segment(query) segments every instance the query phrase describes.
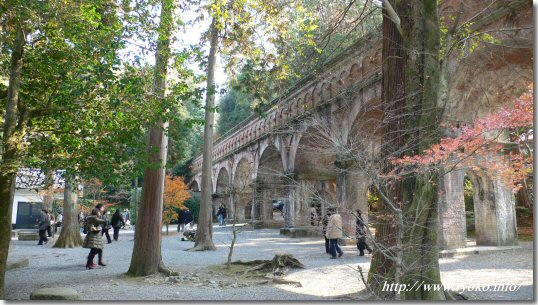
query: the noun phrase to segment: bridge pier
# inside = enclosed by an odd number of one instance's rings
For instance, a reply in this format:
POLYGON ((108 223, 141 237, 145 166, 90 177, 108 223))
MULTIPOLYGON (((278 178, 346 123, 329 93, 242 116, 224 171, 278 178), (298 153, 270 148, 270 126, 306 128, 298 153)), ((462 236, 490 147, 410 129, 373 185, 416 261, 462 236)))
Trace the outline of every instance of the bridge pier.
POLYGON ((341 169, 337 175, 337 203, 339 208, 339 212, 342 217, 343 223, 344 235, 352 239, 355 239, 356 231, 356 210, 360 209, 362 212, 363 221, 368 222, 368 210, 367 193, 370 183, 369 179, 366 175, 349 171, 346 169, 341 169))
POLYGON ((468 227, 464 197, 464 186, 465 176, 469 177, 472 184, 473 198, 472 206, 473 218, 468 219, 474 222, 476 242, 478 246, 510 246, 518 244, 515 205, 515 197, 511 190, 502 182, 500 177, 491 177, 482 170, 475 170, 469 168, 452 170, 446 173, 441 177, 439 186, 441 194, 439 198, 439 245, 441 250, 463 248, 466 244, 466 239, 469 235, 467 231, 468 227))

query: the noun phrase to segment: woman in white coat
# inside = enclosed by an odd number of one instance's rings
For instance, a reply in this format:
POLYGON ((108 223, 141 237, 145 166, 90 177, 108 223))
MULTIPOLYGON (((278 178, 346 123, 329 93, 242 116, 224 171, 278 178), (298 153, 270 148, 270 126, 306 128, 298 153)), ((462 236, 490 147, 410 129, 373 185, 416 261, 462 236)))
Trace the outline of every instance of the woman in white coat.
POLYGON ((339 257, 343 256, 343 252, 338 244, 338 238, 343 238, 342 217, 338 213, 335 206, 328 209, 332 215, 330 216, 327 227, 326 237, 329 241, 329 247, 331 255, 331 259, 337 259, 337 252, 339 257))

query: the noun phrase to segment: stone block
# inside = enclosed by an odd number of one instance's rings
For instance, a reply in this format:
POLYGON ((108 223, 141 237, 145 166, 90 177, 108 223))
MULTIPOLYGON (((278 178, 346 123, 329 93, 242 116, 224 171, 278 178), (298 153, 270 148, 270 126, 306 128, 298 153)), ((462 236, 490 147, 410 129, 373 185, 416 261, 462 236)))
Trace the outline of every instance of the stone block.
POLYGON ((292 238, 314 237, 318 237, 322 238, 321 230, 316 227, 295 227, 291 228, 282 228, 280 229, 280 233, 281 235, 285 235, 292 238))
POLYGON ((357 239, 355 238, 342 238, 338 239, 338 244, 341 246, 355 246, 357 243, 357 239))
POLYGON ((75 290, 71 288, 61 287, 55 287, 53 288, 42 288, 38 289, 31 293, 30 298, 32 300, 80 300, 80 296, 75 290))
POLYGON ((20 268, 28 267, 29 265, 29 260, 28 258, 24 258, 14 262, 9 262, 8 260, 7 270, 10 270, 20 268))
POLYGON ((39 234, 38 230, 20 230, 17 232, 18 238, 18 240, 25 241, 39 240, 39 234))

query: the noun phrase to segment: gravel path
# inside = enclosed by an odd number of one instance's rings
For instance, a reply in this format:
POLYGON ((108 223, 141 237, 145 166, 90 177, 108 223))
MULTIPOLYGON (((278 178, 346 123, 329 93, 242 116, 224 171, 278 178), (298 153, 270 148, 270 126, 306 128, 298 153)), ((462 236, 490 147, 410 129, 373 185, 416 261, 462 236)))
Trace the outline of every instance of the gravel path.
MULTIPOLYGON (((85 270, 84 265, 88 250, 80 248, 68 249, 56 249, 50 244, 38 247, 34 241, 12 241, 8 261, 12 262, 28 257, 31 263, 28 267, 7 271, 6 276, 6 300, 28 300, 32 290, 44 287, 71 287, 78 291, 84 300, 287 300, 347 300, 368 298, 364 285, 358 279, 357 264, 368 270, 371 256, 359 257, 355 246, 342 247, 345 253, 341 259, 331 260, 324 252, 322 240, 312 238, 292 239, 279 235, 277 230, 268 229, 243 231, 239 234, 233 260, 271 259, 276 254, 291 253, 305 265, 306 269, 289 273, 284 279, 301 282, 302 287, 288 284, 267 284, 253 285, 224 275, 219 267, 226 262, 231 234, 230 227, 225 228, 216 226, 214 232, 214 240, 218 251, 195 252, 185 251, 193 246, 193 242, 181 241, 174 230, 163 238, 162 252, 165 264, 172 269, 179 272, 181 276, 170 278, 159 276, 132 279, 124 275, 129 268, 133 244, 131 234, 120 234, 120 241, 105 245, 104 259, 108 266, 95 270, 85 270)), ((461 258, 446 258, 440 260, 443 284, 452 287, 501 284, 521 285, 520 290, 513 292, 463 292, 473 299, 508 300, 533 300, 533 255, 532 242, 521 242, 523 249, 484 254, 461 258)))

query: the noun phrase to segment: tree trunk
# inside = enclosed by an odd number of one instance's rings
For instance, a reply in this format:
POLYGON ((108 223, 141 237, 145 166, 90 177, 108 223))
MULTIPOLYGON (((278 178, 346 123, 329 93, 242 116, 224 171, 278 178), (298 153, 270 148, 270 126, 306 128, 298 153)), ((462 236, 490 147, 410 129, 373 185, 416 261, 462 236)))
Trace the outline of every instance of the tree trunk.
MULTIPOLYGON (((414 155, 431 146, 439 137, 438 103, 439 77, 439 52, 440 40, 436 0, 390 1, 392 13, 389 18, 384 14, 383 25, 383 81, 384 131, 386 146, 382 156, 400 157, 404 154, 414 155)), ((423 283, 441 284, 438 261, 437 220, 437 202, 436 177, 424 176, 415 176, 391 184, 387 189, 388 198, 402 204, 404 213, 397 222, 401 226, 400 231, 395 234, 383 226, 379 227, 382 237, 386 235, 398 236, 398 240, 388 246, 396 245, 396 254, 393 259, 396 263, 388 262, 379 255, 374 256, 370 273, 374 273, 378 280, 373 288, 376 293, 380 291, 379 282, 384 280, 407 284, 411 287, 418 283, 419 287, 395 296, 405 299, 444 299, 444 291, 424 291, 423 283)), ((384 1, 386 9, 389 1, 384 1)), ((389 163, 386 168, 392 169, 389 163)))
MULTIPOLYGON (((382 156, 387 162, 383 165, 385 174, 393 169, 389 161, 391 157, 401 157, 403 152, 401 151, 404 146, 404 118, 406 102, 405 95, 405 72, 404 61, 403 38, 397 26, 390 16, 387 7, 388 3, 384 2, 383 16, 382 65, 382 78, 383 135, 382 156)), ((379 213, 376 225, 376 241, 386 247, 395 247, 399 241, 397 237, 399 233, 397 228, 400 222, 396 221, 401 215, 395 215, 387 205, 401 203, 403 199, 402 185, 401 181, 391 181, 391 185, 385 189, 378 190, 386 193, 386 197, 392 202, 380 198, 379 213)), ((394 259, 398 251, 393 251, 390 258, 384 255, 383 251, 375 251, 373 256, 368 278, 369 285, 376 294, 383 298, 389 298, 393 293, 382 290, 384 282, 397 282, 396 277, 395 267, 401 267, 395 265, 399 258, 394 259)), ((392 1, 394 9, 399 3, 392 1)))
POLYGON ((59 236, 53 247, 58 248, 70 248, 82 246, 83 239, 80 233, 80 229, 77 216, 78 214, 77 204, 78 198, 78 187, 75 178, 67 173, 65 177, 64 200, 64 214, 62 228, 59 236))
POLYGON ((49 169, 45 171, 45 192, 43 200, 43 208, 47 210, 47 211, 51 211, 52 210, 54 191, 54 170, 50 169, 49 169))
POLYGON ((215 83, 214 76, 215 72, 216 56, 218 45, 218 36, 219 32, 216 26, 216 17, 213 17, 211 28, 210 50, 208 59, 207 80, 206 105, 205 114, 204 142, 203 153, 202 175, 201 190, 201 197, 199 221, 196 233, 194 251, 217 250, 212 239, 212 223, 211 219, 212 205, 212 160, 213 138, 214 111, 215 97, 215 83))
POLYGON ((24 119, 19 117, 18 103, 21 80, 21 73, 23 65, 23 54, 25 42, 24 35, 22 28, 18 24, 16 38, 13 51, 11 55, 11 62, 7 104, 5 113, 3 131, 2 158, 0 161, 0 299, 5 299, 5 275, 8 255, 11 238, 12 221, 12 209, 15 187, 16 176, 19 166, 20 143, 22 142, 24 133, 24 119), (19 122, 19 126, 17 128, 17 122, 19 122))
MULTIPOLYGON (((168 138, 167 134, 168 122, 160 121, 148 133, 148 164, 159 164, 158 168, 147 167, 144 172, 144 178, 142 186, 142 198, 137 221, 133 253, 128 275, 135 276, 145 276, 162 271, 169 272, 162 263, 161 242, 163 200, 168 138)), ((170 41, 173 25, 173 0, 161 0, 161 16, 156 56, 154 88, 154 95, 157 102, 161 102, 165 96, 167 71, 170 54, 170 41)))
POLYGON ((230 249, 228 254, 227 263, 227 269, 229 269, 231 268, 231 264, 234 248, 237 239, 236 220, 236 208, 237 204, 234 204, 233 207, 233 220, 232 227, 233 237, 231 242, 230 249))
MULTIPOLYGON (((403 2, 401 6, 402 25, 406 54, 406 85, 405 89, 408 97, 408 107, 415 115, 413 121, 408 119, 408 124, 414 131, 407 144, 418 149, 418 154, 440 140, 438 113, 442 113, 438 108, 440 77, 439 49, 440 45, 440 33, 436 0, 415 0, 403 2)), ((405 196, 406 202, 404 213, 405 232, 402 283, 408 283, 441 284, 439 268, 439 262, 437 204, 437 176, 423 174, 415 176, 414 183, 406 184, 405 196)), ((417 299, 438 300, 446 299, 443 291, 425 291, 423 285, 419 288, 404 292, 405 300, 417 299)))
MULTIPOLYGON (((139 206, 138 189, 138 176, 135 180, 135 222, 139 214, 139 206)), ((136 233, 136 228, 135 230, 135 235, 136 233)), ((131 219, 131 223, 133 222, 131 219)))
POLYGON ((12 206, 14 194, 15 180, 16 175, 12 173, 0 173, 0 299, 5 299, 4 289, 5 285, 5 275, 11 237, 12 221, 11 223, 12 213, 12 206))

